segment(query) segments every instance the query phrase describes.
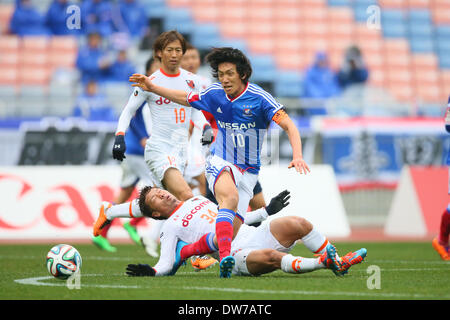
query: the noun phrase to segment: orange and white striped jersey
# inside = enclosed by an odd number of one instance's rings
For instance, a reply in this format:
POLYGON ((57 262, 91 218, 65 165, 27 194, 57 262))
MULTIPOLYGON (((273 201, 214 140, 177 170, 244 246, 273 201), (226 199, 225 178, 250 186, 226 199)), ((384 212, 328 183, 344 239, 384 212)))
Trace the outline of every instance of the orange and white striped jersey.
MULTIPOLYGON (((125 132, 128 128, 131 119, 138 108, 146 101, 149 107, 152 125, 152 134, 148 142, 150 149, 153 145, 158 148, 171 147, 181 148, 187 146, 188 142, 188 132, 192 112, 200 112, 191 108, 177 104, 167 99, 150 92, 144 91, 139 88, 135 88, 120 116, 116 133, 125 132)), ((150 78, 154 84, 164 87, 188 92, 198 92, 202 89, 198 76, 180 68, 180 72, 175 75, 166 74, 162 69, 158 70, 151 75, 150 78)), ((196 117, 206 122, 202 114, 202 118, 196 117)))

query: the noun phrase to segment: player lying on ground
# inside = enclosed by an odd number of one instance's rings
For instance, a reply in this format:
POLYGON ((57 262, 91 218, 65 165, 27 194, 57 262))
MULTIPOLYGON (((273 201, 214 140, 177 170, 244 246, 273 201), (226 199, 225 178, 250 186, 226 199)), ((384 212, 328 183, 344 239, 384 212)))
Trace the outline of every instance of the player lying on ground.
POLYGON ((143 90, 163 97, 181 105, 208 112, 213 116, 219 125, 215 143, 211 149, 211 156, 207 158, 206 176, 209 188, 213 193, 219 205, 218 215, 215 229, 219 249, 220 267, 220 277, 229 278, 235 262, 230 254, 232 242, 245 218, 249 202, 253 195, 253 190, 257 180, 261 163, 260 158, 261 146, 268 127, 272 121, 278 124, 286 133, 292 148, 293 158, 288 167, 294 168, 300 173, 309 173, 309 168, 303 158, 300 134, 295 124, 289 117, 283 107, 267 92, 258 86, 249 82, 252 72, 251 63, 242 51, 232 48, 224 47, 213 49, 205 58, 212 69, 214 77, 218 79, 220 83, 215 83, 199 94, 183 90, 175 90, 163 85, 159 85, 150 78, 139 74, 133 74, 129 79, 135 87, 139 87, 143 90))
MULTIPOLYGON (((242 226, 232 246, 231 253, 236 261, 231 273, 238 275, 259 275, 279 269, 289 273, 303 273, 326 268, 330 269, 337 275, 343 275, 348 272, 350 266, 363 261, 367 252, 364 248, 339 258, 333 245, 309 222, 303 218, 296 216, 288 216, 274 219, 261 225, 257 228, 246 225, 242 226), (316 258, 306 258, 293 256, 288 253, 299 239, 313 253, 320 255, 316 258)), ((214 226, 217 215, 217 206, 203 196, 197 196, 182 203, 166 190, 150 187, 146 187, 141 190, 139 201, 139 206, 144 215, 157 219, 167 219, 161 230, 161 253, 159 261, 154 267, 144 264, 129 264, 126 273, 132 276, 157 276, 174 275, 184 260, 195 254, 204 254, 217 252, 217 244, 214 240, 214 226), (203 245, 191 245, 195 243, 200 243, 203 245)), ((286 196, 279 198, 273 198, 266 211, 277 212, 287 205, 286 196)))

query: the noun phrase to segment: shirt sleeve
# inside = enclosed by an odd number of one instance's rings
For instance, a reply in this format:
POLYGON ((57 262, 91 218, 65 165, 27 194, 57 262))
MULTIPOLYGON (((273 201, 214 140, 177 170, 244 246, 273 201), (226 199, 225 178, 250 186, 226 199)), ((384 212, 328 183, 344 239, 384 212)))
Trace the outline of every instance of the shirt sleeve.
POLYGON ((279 110, 282 110, 283 106, 274 99, 273 96, 266 92, 263 92, 265 93, 261 95, 261 104, 264 116, 267 123, 268 123, 272 120, 279 110))
POLYGON ((214 93, 221 89, 220 84, 216 83, 199 93, 194 91, 190 92, 187 96, 187 101, 191 107, 200 110, 204 111, 211 112, 211 108, 215 105, 214 100, 214 93))
POLYGON ((167 276, 171 274, 175 260, 175 255, 176 247, 178 240, 174 231, 176 230, 175 226, 171 225, 168 227, 166 227, 169 221, 167 221, 161 230, 161 234, 160 241, 161 245, 160 256, 159 260, 154 267, 156 272, 155 276, 167 276))
POLYGON ((136 112, 139 107, 145 102, 147 97, 145 93, 139 88, 135 88, 128 101, 126 105, 122 111, 118 121, 118 125, 116 131, 116 135, 120 133, 125 133, 129 126, 132 118, 136 112))

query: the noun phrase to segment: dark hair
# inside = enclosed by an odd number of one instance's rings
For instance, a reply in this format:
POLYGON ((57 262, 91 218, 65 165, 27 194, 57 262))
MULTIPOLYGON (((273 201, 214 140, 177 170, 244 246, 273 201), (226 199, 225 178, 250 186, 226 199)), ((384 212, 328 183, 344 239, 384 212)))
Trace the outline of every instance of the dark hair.
POLYGON ((213 75, 216 78, 218 78, 218 68, 221 63, 227 62, 232 63, 236 65, 236 69, 240 77, 246 85, 252 73, 252 69, 251 64, 249 60, 241 50, 229 47, 222 47, 220 48, 213 48, 211 52, 207 54, 205 58, 207 63, 209 63, 212 69, 213 75))
POLYGON ((197 50, 198 52, 198 49, 189 42, 186 42, 186 51, 189 50, 197 50))
POLYGON ((141 212, 144 216, 149 217, 150 217, 151 219, 153 210, 146 204, 145 200, 147 195, 150 191, 153 188, 150 186, 144 186, 140 191, 138 200, 138 204, 141 212))
POLYGON ((164 49, 168 44, 177 40, 179 40, 181 44, 183 55, 186 51, 186 41, 183 36, 178 32, 175 30, 170 30, 172 31, 167 31, 162 33, 156 38, 154 43, 153 46, 153 56, 160 61, 161 59, 155 54, 159 51, 163 51, 164 49))

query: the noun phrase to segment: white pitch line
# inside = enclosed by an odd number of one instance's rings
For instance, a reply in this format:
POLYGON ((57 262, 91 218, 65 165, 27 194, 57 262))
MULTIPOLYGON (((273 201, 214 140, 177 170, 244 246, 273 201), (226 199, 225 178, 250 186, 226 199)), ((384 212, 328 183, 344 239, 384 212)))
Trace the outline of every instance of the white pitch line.
MULTIPOLYGON (((179 286, 175 287, 164 287, 180 290, 216 291, 223 292, 254 293, 279 296, 280 294, 309 295, 331 295, 341 297, 345 296, 350 297, 362 297, 407 298, 416 298, 429 299, 435 298, 438 296, 409 293, 397 293, 381 292, 377 290, 366 292, 332 291, 282 290, 251 289, 233 288, 216 288, 208 287, 186 286, 182 287, 179 286)), ((66 282, 55 283, 41 282, 41 281, 53 279, 53 276, 43 276, 41 277, 36 277, 13 280, 17 283, 28 285, 58 287, 67 286, 66 282)), ((137 289, 146 289, 153 288, 152 286, 132 285, 101 285, 97 284, 93 285, 89 284, 80 284, 80 288, 86 287, 99 288, 137 289)), ((450 295, 439 295, 439 299, 450 299, 450 295)), ((82 276, 104 276, 101 274, 82 274, 82 276)))

